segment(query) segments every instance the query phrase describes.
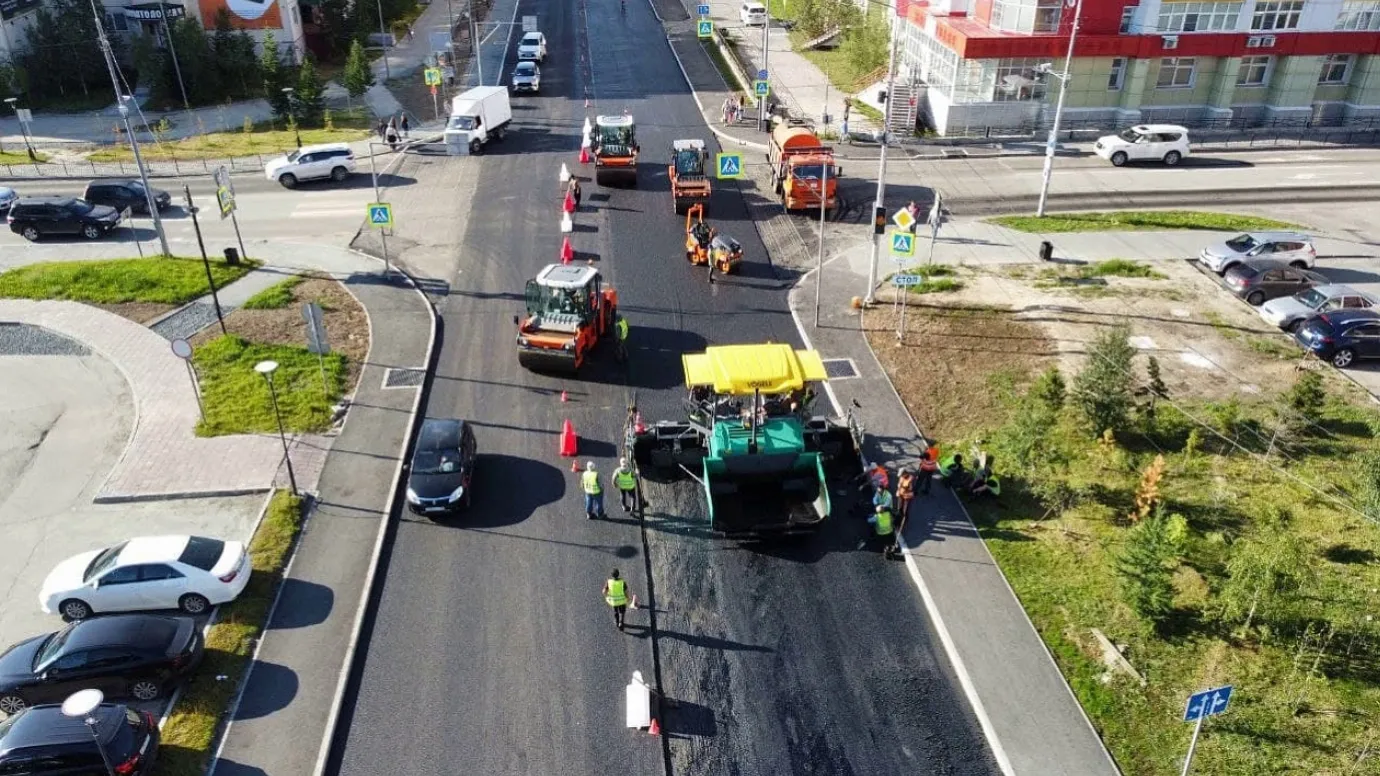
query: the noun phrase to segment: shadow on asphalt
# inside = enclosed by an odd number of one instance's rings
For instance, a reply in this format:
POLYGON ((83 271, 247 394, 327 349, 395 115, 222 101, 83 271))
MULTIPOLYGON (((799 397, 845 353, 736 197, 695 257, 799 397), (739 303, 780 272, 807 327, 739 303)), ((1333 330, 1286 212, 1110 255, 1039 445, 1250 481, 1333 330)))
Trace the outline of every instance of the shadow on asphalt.
MULTIPOLYGON (((260 768, 225 759, 219 759, 214 762, 215 772, 218 776, 267 776, 267 772, 260 768)), ((160 753, 165 756, 173 750, 180 748, 165 746, 160 749, 160 753)))
POLYGON ((251 668, 257 685, 261 686, 261 691, 244 695, 234 714, 234 720, 244 720, 265 717, 288 706, 298 693, 300 681, 296 672, 288 667, 275 663, 255 661, 251 668))
MULTIPOLYGON (((665 721, 662 730, 664 735, 671 738, 714 737, 718 734, 716 716, 713 710, 707 706, 687 701, 668 698, 662 699, 662 708, 665 721)), ((665 632, 659 632, 658 636, 665 636, 665 632)))
POLYGON ((1380 274, 1373 272, 1354 269, 1347 267, 1337 267, 1330 266, 1316 268, 1321 272, 1326 275, 1328 279, 1336 283, 1350 284, 1369 283, 1375 283, 1380 282, 1380 274))
MULTIPOLYGON (((1208 156, 1189 156, 1181 161, 1180 167, 1205 168, 1248 168, 1255 167, 1255 164, 1245 160, 1217 158, 1208 156)), ((1161 162, 1133 162, 1126 165, 1143 167, 1163 166, 1161 162)))
POLYGON ((269 626, 270 630, 283 630, 307 627, 319 624, 325 621, 333 609, 335 601, 334 591, 328 586, 291 577, 283 580, 279 593, 280 599, 274 617, 269 626))

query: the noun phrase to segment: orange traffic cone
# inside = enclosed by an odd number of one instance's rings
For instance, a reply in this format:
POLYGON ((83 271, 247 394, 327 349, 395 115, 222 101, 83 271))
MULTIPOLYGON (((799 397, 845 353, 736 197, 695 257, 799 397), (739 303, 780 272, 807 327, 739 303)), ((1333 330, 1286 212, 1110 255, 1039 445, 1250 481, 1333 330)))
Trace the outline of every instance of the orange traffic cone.
POLYGON ((590 151, 589 146, 582 146, 579 157, 579 164, 588 164, 590 161, 590 151))
POLYGON ((568 398, 567 391, 562 389, 560 396, 560 402, 565 403, 569 401, 568 398))
POLYGON ((562 246, 560 252, 560 259, 562 264, 570 264, 573 259, 574 253, 572 244, 568 236, 563 239, 562 246))
POLYGON ((659 736, 661 731, 660 730, 660 726, 657 720, 654 717, 651 721, 649 728, 649 734, 653 736, 659 736))
POLYGON ((572 460, 571 473, 580 473, 580 468, 579 464, 577 460, 572 460))
POLYGON ((567 418, 563 425, 559 441, 559 454, 563 457, 572 457, 577 455, 578 440, 572 422, 567 418))
POLYGON ((576 206, 573 197, 568 191, 563 202, 562 209, 567 213, 574 213, 576 210, 576 206))

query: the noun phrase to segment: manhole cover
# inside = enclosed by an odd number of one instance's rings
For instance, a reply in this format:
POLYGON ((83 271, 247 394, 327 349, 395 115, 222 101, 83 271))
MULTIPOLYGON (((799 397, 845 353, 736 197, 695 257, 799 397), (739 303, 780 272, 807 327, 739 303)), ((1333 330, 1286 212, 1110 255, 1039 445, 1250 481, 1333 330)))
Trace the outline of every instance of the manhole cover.
POLYGON ((394 388, 419 387, 423 384, 426 374, 425 370, 408 368, 389 368, 384 376, 383 388, 394 388))
POLYGON ((851 359, 826 359, 822 362, 826 372, 830 379, 841 379, 856 378, 860 375, 851 359))

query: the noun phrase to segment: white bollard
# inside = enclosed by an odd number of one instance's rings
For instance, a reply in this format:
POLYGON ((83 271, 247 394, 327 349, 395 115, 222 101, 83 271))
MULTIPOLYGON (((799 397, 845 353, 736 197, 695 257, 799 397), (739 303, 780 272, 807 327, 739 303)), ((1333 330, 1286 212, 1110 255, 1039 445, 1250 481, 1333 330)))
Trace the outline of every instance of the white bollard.
POLYGON ((587 115, 584 120, 583 128, 581 133, 586 137, 590 135, 592 127, 592 123, 589 117, 587 115))
POLYGON ((634 671, 625 692, 626 702, 626 727, 636 729, 644 729, 650 727, 652 721, 651 712, 651 690, 644 680, 640 671, 634 671))
POLYGON ((559 176, 560 183, 564 184, 568 183, 571 177, 571 174, 566 164, 562 163, 559 176))
POLYGON ((573 221, 569 213, 562 213, 560 225, 560 230, 562 234, 569 234, 573 232, 573 221))

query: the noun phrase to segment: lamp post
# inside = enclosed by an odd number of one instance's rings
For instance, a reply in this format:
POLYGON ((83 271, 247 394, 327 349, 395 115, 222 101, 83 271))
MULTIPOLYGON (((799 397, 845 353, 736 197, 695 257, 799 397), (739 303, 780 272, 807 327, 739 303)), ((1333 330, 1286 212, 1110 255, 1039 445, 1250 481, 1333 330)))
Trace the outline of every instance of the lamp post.
POLYGON ((22 135, 24 139, 28 155, 31 161, 37 162, 36 154, 31 142, 28 131, 27 124, 18 112, 17 103, 19 97, 5 98, 4 102, 8 104, 13 112, 20 126, 22 135))
POLYGON ((276 398, 276 389, 273 377, 274 373, 279 366, 277 362, 270 360, 260 362, 254 367, 255 371, 264 376, 270 390, 270 394, 282 445, 292 494, 298 496, 298 491, 280 411, 279 405, 276 398))
MULTIPOLYGON (((887 96, 883 106, 883 123, 879 161, 879 170, 874 205, 874 213, 884 207, 885 201, 887 153, 889 142, 889 121, 894 91, 898 36, 895 13, 892 18, 888 20, 890 32, 887 80, 886 84, 887 96)), ((863 303, 870 305, 875 302, 874 290, 877 285, 880 245, 880 236, 873 230, 867 285, 863 303)))
POLYGON ((382 57, 385 68, 385 80, 391 80, 391 69, 387 58, 390 38, 386 31, 382 4, 382 0, 378 0, 377 6, 380 29, 381 42, 384 44, 382 53, 382 57))
POLYGON ((295 116, 294 97, 295 88, 291 87, 285 87, 281 90, 288 98, 289 117, 294 130, 296 145, 299 150, 302 146, 302 143, 297 120, 295 116))
MULTIPOLYGON (((1047 144, 1042 176, 1042 181, 1036 216, 1045 217, 1047 199, 1058 136, 1070 73, 1072 57, 1081 19, 1082 0, 1073 0, 1075 8, 1069 43, 1062 75, 1052 73, 1049 65, 1042 65, 1042 72, 1053 75, 1060 80, 1060 89, 1053 121, 1047 144)), ((1069 0, 1065 0, 1065 7, 1069 6, 1069 0)))
POLYGON ((66 698, 61 706, 61 713, 70 718, 81 719, 90 731, 108 776, 117 776, 97 729, 98 721, 94 715, 104 701, 103 693, 97 689, 84 689, 76 692, 66 698))

